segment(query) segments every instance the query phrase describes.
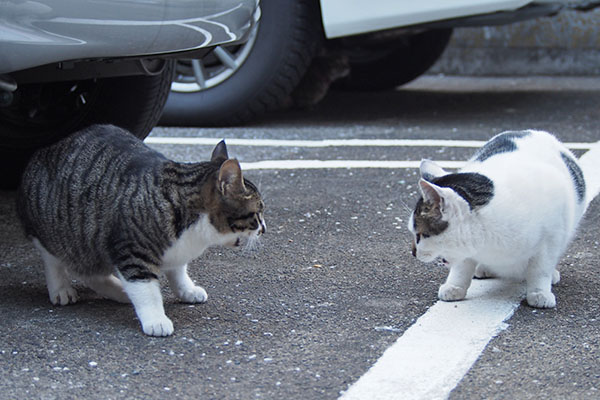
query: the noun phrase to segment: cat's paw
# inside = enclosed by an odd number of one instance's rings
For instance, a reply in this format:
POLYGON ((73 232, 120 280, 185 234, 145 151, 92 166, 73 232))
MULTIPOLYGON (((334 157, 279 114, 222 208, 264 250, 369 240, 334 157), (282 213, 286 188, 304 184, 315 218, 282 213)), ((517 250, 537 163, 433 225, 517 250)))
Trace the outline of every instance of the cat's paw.
POLYGON ((555 269, 553 272, 552 279, 552 285, 555 285, 559 283, 560 279, 560 273, 559 271, 555 269))
POLYGON ((495 277, 493 273, 484 265, 478 264, 475 270, 474 277, 478 279, 486 279, 493 278, 495 277))
POLYGON ((171 335, 174 331, 174 327, 172 321, 168 317, 164 316, 162 317, 156 318, 149 321, 142 322, 142 327, 143 331, 146 335, 153 336, 157 336, 162 337, 171 335))
POLYGON ((65 305, 77 303, 78 299, 77 291, 70 286, 66 286, 68 287, 64 287, 57 289, 49 290, 49 295, 51 303, 55 305, 65 305))
POLYGON ((467 289, 448 283, 444 283, 446 284, 441 285, 438 292, 438 299, 445 301, 455 301, 464 299, 466 295, 467 289))
POLYGON ((208 297, 207 293, 204 288, 199 286, 195 286, 182 290, 179 294, 179 298, 182 302, 189 303, 193 304, 206 302, 208 297))
POLYGON ((549 292, 534 291, 534 292, 527 293, 527 302, 531 307, 540 308, 554 308, 556 305, 556 300, 554 294, 549 292))

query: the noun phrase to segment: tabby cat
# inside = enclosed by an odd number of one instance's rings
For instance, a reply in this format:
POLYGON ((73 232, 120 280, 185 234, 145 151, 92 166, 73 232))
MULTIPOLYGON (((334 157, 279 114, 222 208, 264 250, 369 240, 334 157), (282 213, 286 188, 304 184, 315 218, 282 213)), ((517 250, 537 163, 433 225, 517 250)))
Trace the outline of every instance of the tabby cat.
POLYGON ((265 231, 262 199, 256 187, 243 177, 238 160, 229 159, 224 140, 215 147, 210 161, 187 164, 174 162, 144 145, 142 141, 121 128, 109 125, 95 125, 78 132, 49 147, 36 151, 24 173, 18 196, 18 213, 26 233, 40 251, 44 262, 47 286, 51 303, 64 305, 77 302, 78 296, 71 284, 70 274, 104 297, 121 302, 132 302, 145 334, 155 336, 167 336, 173 333, 173 324, 165 314, 159 284, 159 274, 164 273, 174 294, 183 302, 198 303, 206 301, 208 295, 203 288, 194 284, 187 273, 187 263, 202 254, 211 245, 239 246, 242 241, 254 240, 265 231))

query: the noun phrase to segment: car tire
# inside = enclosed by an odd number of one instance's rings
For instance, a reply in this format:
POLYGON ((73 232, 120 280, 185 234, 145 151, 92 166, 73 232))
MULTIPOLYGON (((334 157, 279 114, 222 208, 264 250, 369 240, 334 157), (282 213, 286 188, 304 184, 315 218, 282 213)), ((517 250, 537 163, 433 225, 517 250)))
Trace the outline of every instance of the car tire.
POLYGON ((51 144, 86 126, 104 123, 121 126, 140 138, 145 138, 158 121, 169 93, 173 75, 173 61, 169 60, 159 74, 148 76, 132 76, 72 82, 53 82, 20 86, 14 94, 15 100, 11 105, 0 109, 0 166, 2 173, 0 189, 15 189, 18 185, 21 173, 32 153, 37 149, 51 144))
POLYGON ((400 44, 393 47, 388 44, 374 48, 363 49, 359 48, 348 52, 350 63, 350 72, 348 76, 337 81, 334 86, 336 89, 364 91, 390 90, 413 80, 426 72, 441 56, 451 37, 452 29, 439 29, 426 31, 421 33, 406 37, 400 44))
POLYGON ((217 126, 238 125, 249 121, 266 112, 280 108, 301 79, 315 54, 323 35, 318 2, 311 0, 262 0, 261 5, 261 17, 256 29, 256 36, 252 41, 252 46, 242 64, 228 78, 213 86, 188 92, 171 91, 160 122, 161 125, 184 126, 217 126))

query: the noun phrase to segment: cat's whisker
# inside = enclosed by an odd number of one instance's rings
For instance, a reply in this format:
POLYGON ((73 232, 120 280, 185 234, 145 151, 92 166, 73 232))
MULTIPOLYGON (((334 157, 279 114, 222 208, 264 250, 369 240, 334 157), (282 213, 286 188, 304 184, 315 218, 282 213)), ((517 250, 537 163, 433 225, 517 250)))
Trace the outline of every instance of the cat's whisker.
POLYGON ((404 209, 409 215, 411 214, 413 210, 401 199, 399 199, 400 203, 404 209))
POLYGON ((260 240, 260 237, 256 236, 251 236, 245 244, 241 252, 245 255, 255 255, 262 246, 262 244, 260 240))
POLYGON ((263 174, 261 174, 259 175, 258 190, 260 192, 262 192, 262 178, 263 174))

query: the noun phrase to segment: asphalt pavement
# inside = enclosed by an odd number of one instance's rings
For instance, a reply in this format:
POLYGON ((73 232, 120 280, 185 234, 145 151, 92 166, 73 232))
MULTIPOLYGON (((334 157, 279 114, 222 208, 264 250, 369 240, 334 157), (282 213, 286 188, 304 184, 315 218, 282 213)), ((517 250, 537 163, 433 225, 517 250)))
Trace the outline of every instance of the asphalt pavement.
MULTIPOLYGON (((0 399, 160 399, 164 398, 239 399, 336 399, 359 379, 414 322, 437 302, 437 290, 447 274, 441 267, 421 264, 411 256, 406 221, 417 197, 415 168, 316 168, 312 169, 255 169, 245 173, 259 188, 265 200, 268 231, 255 251, 213 248, 190 265, 191 277, 208 291, 208 302, 198 305, 180 304, 164 284, 165 309, 175 326, 175 334, 167 338, 144 337, 131 306, 113 303, 80 286, 80 303, 63 307, 48 302, 41 258, 22 235, 14 213, 14 192, 0 192, 0 322, 0 399)), ((549 130, 566 142, 583 143, 600 141, 600 78, 520 78, 486 79, 427 77, 399 91, 384 93, 331 93, 315 109, 274 113, 248 126, 231 128, 155 128, 151 137, 191 137, 270 140, 377 139, 485 140, 504 130, 533 129, 549 130)), ((499 335, 489 343, 479 359, 449 395, 450 399, 600 398, 600 268, 600 200, 593 201, 573 243, 560 263, 562 281, 554 288, 558 305, 554 310, 535 310, 522 303, 499 335)), ((418 161, 423 158, 461 162, 470 156, 474 148, 455 146, 279 146, 274 143, 262 146, 229 145, 229 154, 248 166, 263 160, 317 160, 418 161)), ((189 161, 208 160, 211 145, 151 144, 174 160, 189 161)))

